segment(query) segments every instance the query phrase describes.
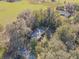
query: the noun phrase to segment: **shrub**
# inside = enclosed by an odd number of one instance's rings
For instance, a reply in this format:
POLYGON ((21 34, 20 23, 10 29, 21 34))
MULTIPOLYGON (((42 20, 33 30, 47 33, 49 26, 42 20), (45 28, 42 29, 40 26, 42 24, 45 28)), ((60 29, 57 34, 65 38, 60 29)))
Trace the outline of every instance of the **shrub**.
POLYGON ((36 27, 42 27, 47 28, 48 26, 51 30, 52 28, 53 33, 56 29, 56 28, 60 26, 61 24, 61 20, 60 22, 58 18, 57 20, 57 15, 56 17, 55 12, 53 12, 51 8, 47 8, 47 9, 43 11, 44 10, 39 11, 40 13, 37 12, 35 15, 36 22, 35 23, 33 27, 36 25, 36 27))
POLYGON ((79 14, 78 12, 74 18, 74 20, 73 20, 75 24, 78 23, 79 23, 79 14))
POLYGON ((40 43, 42 43, 40 47, 39 45, 39 48, 42 47, 42 51, 41 49, 36 51, 36 48, 37 44, 35 43, 38 43, 34 40, 33 42, 32 39, 29 38, 29 36, 30 34, 28 33, 33 32, 34 29, 42 27, 46 29, 47 28, 51 29, 51 32, 55 32, 56 30, 61 24, 60 20, 58 19, 57 18, 56 14, 53 12, 51 8, 47 8, 49 9, 38 11, 33 11, 35 12, 26 11, 25 13, 25 11, 17 17, 17 21, 12 23, 12 24, 7 25, 6 27, 6 31, 8 32, 10 39, 8 48, 8 52, 11 52, 10 57, 14 58, 15 54, 16 56, 15 52, 18 54, 17 50, 18 52, 18 48, 22 48, 20 47, 30 49, 31 46, 31 50, 30 51, 35 54, 36 54, 37 57, 37 54, 35 53, 41 53, 41 51, 46 52, 46 54, 49 50, 50 49, 52 48, 48 48, 48 44, 49 45, 47 41, 47 40, 43 42, 40 43))
POLYGON ((75 10, 78 11, 79 11, 79 5, 75 4, 74 7, 75 5, 75 10))
POLYGON ((0 31, 1 33, 4 29, 2 25, 0 23, 0 31))
POLYGON ((59 36, 62 42, 66 45, 68 50, 71 49, 75 49, 76 48, 75 39, 75 33, 74 35, 75 31, 70 25, 66 25, 62 26, 59 30, 59 36))
POLYGON ((75 8, 74 4, 69 3, 65 5, 65 7, 66 11, 70 13, 71 14, 73 14, 75 12, 75 8))
POLYGON ((57 6, 56 10, 60 10, 64 11, 64 6, 57 6))

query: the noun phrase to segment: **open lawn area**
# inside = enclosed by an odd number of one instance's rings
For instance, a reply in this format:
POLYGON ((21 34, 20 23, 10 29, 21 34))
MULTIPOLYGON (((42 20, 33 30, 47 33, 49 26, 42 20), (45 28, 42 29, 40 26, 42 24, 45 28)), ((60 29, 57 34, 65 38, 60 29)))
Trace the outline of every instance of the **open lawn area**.
MULTIPOLYGON (((9 23, 15 20, 16 20, 17 15, 23 11, 28 9, 31 10, 36 10, 48 8, 46 7, 51 5, 52 4, 49 5, 48 3, 44 4, 31 4, 30 2, 26 1, 20 1, 18 2, 11 3, 7 2, 0 2, 0 24, 4 25, 4 26, 9 23)), ((53 5, 54 7, 54 4, 53 5)))
MULTIPOLYGON (((1 23, 4 27, 6 24, 13 22, 12 21, 16 20, 17 15, 23 11, 27 9, 31 10, 35 10, 44 9, 48 7, 49 6, 53 8, 54 10, 54 6, 55 8, 57 4, 58 5, 59 3, 59 5, 64 3, 64 0, 60 1, 62 0, 58 0, 57 2, 49 3, 37 4, 33 4, 31 3, 27 0, 22 0, 24 1, 19 1, 11 3, 8 2, 0 1, 0 25, 1 23)), ((79 1, 79 0, 66 0, 66 2, 67 2, 78 3, 79 1), (74 1, 75 2, 73 2, 73 1, 74 1)))

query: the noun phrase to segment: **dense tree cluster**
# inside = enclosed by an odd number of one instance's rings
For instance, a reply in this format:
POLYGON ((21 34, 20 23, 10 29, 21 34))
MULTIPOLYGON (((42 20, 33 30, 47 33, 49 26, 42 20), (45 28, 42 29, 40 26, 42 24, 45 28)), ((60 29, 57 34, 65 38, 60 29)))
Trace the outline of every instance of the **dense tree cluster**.
MULTIPOLYGON (((9 35, 10 39, 8 46, 8 48, 4 56, 4 59, 8 59, 12 58, 13 59, 17 57, 18 58, 17 56, 21 57, 24 59, 32 59, 30 58, 37 59, 79 59, 79 50, 78 52, 79 46, 79 26, 76 25, 79 25, 78 22, 78 14, 75 15, 73 19, 69 18, 66 18, 69 20, 61 19, 59 15, 57 15, 57 13, 50 8, 49 8, 45 10, 36 11, 32 11, 32 12, 27 10, 27 11, 22 12, 17 18, 17 20, 11 24, 10 24, 6 26, 6 30, 9 35), (43 28, 44 30, 48 29, 49 30, 47 34, 46 30, 45 33, 42 37, 41 35, 41 40, 37 40, 36 38, 30 38, 31 35, 30 34, 37 29, 39 28, 43 28), (22 48, 24 52, 25 51, 27 51, 24 49, 27 49, 28 54, 29 52, 28 56, 24 55, 27 57, 23 57, 24 56, 18 54, 21 53, 16 51, 22 50, 19 48, 22 48), (49 32, 53 33, 51 34, 52 36, 49 41, 48 37, 49 33, 49 32), (29 56, 31 57, 28 57, 29 56)), ((68 6, 67 4, 66 9, 67 11, 71 13, 72 12, 73 12, 72 8, 73 9, 75 8, 71 7, 71 5, 68 6), (70 10, 71 8, 71 12, 70 10)), ((62 9, 63 7, 59 8, 57 9, 62 9)))
MULTIPOLYGON (((51 29, 51 32, 54 33, 57 27, 59 27, 60 24, 59 23, 54 14, 54 12, 52 12, 52 11, 49 7, 48 9, 43 11, 44 10, 39 11, 39 14, 38 11, 36 12, 37 11, 31 12, 30 11, 24 12, 17 17, 17 21, 12 23, 12 24, 6 26, 6 30, 8 33, 10 37, 10 40, 7 53, 8 55, 9 56, 12 58, 15 58, 16 57, 15 52, 16 54, 16 50, 17 52, 19 48, 27 48, 29 51, 30 47, 34 47, 33 46, 29 46, 31 41, 32 40, 28 37, 30 37, 30 33, 37 28, 41 28, 39 27, 46 29, 46 28, 51 29), (10 54, 11 53, 13 54, 10 54)), ((6 54, 5 57, 4 59, 6 58, 9 59, 9 57, 6 57, 7 56, 6 54)), ((35 49, 36 48, 32 48, 33 52, 35 49)))

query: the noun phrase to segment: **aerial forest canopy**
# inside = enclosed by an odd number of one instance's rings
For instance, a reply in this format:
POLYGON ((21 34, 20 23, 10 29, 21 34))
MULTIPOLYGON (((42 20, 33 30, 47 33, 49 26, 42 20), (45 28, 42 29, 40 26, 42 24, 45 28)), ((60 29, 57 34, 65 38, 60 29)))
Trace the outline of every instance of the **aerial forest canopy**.
MULTIPOLYGON (((9 23, 4 27, 0 23, 0 59, 79 59, 79 4, 71 3, 61 4, 62 5, 57 4, 56 6, 51 7, 50 5, 55 5, 53 4, 57 2, 57 0, 30 0, 30 3, 36 4, 34 5, 32 5, 28 7, 41 6, 38 11, 34 9, 34 10, 29 9, 29 8, 22 11, 17 16, 15 21, 9 23), (41 4, 43 3, 44 6, 46 4, 46 8, 43 8, 43 7, 41 4), (48 6, 47 5, 49 3, 51 2, 52 3, 48 6), (39 3, 40 3, 39 5, 35 5, 39 3)), ((7 0, 7 2, 14 2, 17 0, 7 0)), ((9 17, 11 21, 12 18, 9 17)), ((18 10, 18 8, 15 9, 18 10)), ((65 1, 63 2, 65 3, 65 1)))
POLYGON ((9 37, 9 40, 7 46, 8 44, 7 50, 5 51, 3 59, 8 59, 12 58, 14 59, 18 58, 25 59, 32 59, 30 58, 37 59, 49 59, 53 58, 54 59, 59 59, 57 58, 61 59, 63 58, 66 59, 72 59, 70 58, 78 59, 78 57, 79 53, 77 49, 78 49, 79 41, 78 36, 78 32, 77 27, 75 27, 73 26, 77 24, 75 23, 74 25, 74 22, 76 21, 72 20, 73 21, 72 25, 70 22, 67 22, 71 20, 64 20, 62 21, 60 20, 58 15, 55 14, 57 13, 50 8, 45 9, 47 10, 33 11, 31 11, 27 10, 23 12, 18 16, 17 15, 17 20, 11 24, 8 24, 6 27, 6 31, 9 37))

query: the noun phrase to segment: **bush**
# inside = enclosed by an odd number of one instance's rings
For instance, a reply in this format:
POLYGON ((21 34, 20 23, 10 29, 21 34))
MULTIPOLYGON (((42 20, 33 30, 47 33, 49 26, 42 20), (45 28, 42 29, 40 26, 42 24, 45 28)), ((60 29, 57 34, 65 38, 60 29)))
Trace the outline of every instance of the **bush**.
POLYGON ((74 7, 75 5, 75 10, 78 11, 79 11, 79 5, 75 4, 74 7))
POLYGON ((0 23, 0 31, 1 33, 4 29, 2 25, 0 23))
POLYGON ((72 49, 72 50, 76 48, 75 37, 75 30, 69 25, 66 25, 62 26, 59 30, 59 37, 64 44, 66 45, 68 50, 71 49, 72 49))
POLYGON ((74 4, 69 3, 65 5, 65 7, 66 11, 70 13, 71 14, 73 14, 75 12, 75 8, 74 4))
MULTIPOLYGON (((39 11, 39 13, 35 11, 36 12, 32 12, 28 11, 24 12, 17 17, 17 21, 12 23, 13 24, 10 24, 6 26, 6 30, 9 35, 10 39, 8 49, 9 49, 8 52, 14 51, 16 51, 14 50, 18 51, 18 48, 22 47, 23 48, 28 48, 29 50, 29 47, 31 39, 29 39, 29 33, 33 31, 35 29, 39 27, 49 28, 47 27, 49 27, 54 33, 56 29, 59 25, 58 21, 55 16, 54 13, 55 12, 51 12, 53 11, 49 8, 45 10, 44 9, 44 13, 42 9, 42 11, 39 11)), ((35 53, 35 43, 33 47, 32 45, 32 53, 34 51, 35 53)), ((15 55, 15 53, 13 52, 12 53, 15 55)))
POLYGON ((57 29, 56 28, 60 26, 61 24, 61 20, 60 22, 58 18, 57 20, 57 15, 56 17, 55 12, 53 12, 51 8, 49 8, 47 9, 43 11, 44 10, 42 10, 38 12, 40 13, 36 12, 35 17, 36 21, 33 27, 36 25, 38 25, 35 27, 42 27, 47 28, 47 27, 51 28, 53 32, 57 29))
POLYGON ((79 23, 79 14, 78 12, 74 18, 73 22, 76 24, 77 23, 79 23))

